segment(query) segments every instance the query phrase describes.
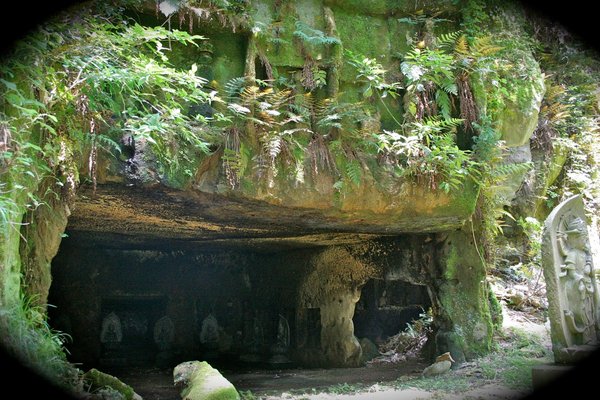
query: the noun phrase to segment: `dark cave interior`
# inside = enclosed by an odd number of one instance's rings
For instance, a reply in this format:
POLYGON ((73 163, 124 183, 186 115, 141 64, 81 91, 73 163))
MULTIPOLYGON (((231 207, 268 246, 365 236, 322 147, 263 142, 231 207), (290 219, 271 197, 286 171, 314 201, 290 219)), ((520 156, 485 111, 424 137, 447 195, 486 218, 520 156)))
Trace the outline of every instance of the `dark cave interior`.
MULTIPOLYGON (((111 247, 100 240, 94 243, 78 240, 77 232, 73 232, 64 241, 52 267, 53 282, 50 293, 50 321, 53 327, 70 335, 72 340, 68 345, 71 361, 104 368, 135 367, 171 367, 184 360, 195 359, 209 360, 216 365, 244 367, 319 367, 327 365, 318 355, 321 351, 322 319, 320 308, 300 306, 299 289, 312 266, 310 259, 314 253, 324 250, 322 245, 277 251, 277 245, 262 247, 259 253, 251 247, 215 246, 194 250, 166 240, 161 248, 135 250, 111 247), (284 340, 284 349, 278 349, 277 344, 284 340)), ((355 336, 379 343, 400 331, 432 305, 426 286, 408 282, 388 273, 368 280, 364 285, 354 311, 353 324, 355 336)), ((405 245, 412 241, 400 239, 386 239, 405 245)))

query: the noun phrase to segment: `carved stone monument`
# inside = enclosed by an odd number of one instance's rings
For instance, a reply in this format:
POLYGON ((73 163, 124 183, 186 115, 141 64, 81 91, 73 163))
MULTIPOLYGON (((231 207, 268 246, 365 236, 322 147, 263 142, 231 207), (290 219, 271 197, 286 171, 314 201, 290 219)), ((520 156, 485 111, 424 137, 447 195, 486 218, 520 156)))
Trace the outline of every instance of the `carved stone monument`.
POLYGON ((155 360, 155 365, 160 368, 169 368, 173 362, 174 354, 172 349, 175 336, 175 330, 173 321, 166 315, 157 320, 154 326, 153 335, 154 342, 158 350, 155 360))
POLYGON ((269 364, 288 364, 291 362, 287 355, 290 345, 290 329, 289 324, 287 320, 283 315, 279 314, 278 316, 277 331, 276 341, 271 347, 271 352, 272 356, 269 360, 269 364))
POLYGON ((167 316, 163 316, 162 318, 158 319, 154 326, 153 335, 154 341, 159 350, 163 351, 171 349, 175 336, 175 332, 174 325, 171 319, 167 316))
POLYGON ((585 357, 598 347, 600 336, 600 301, 589 242, 583 202, 581 196, 573 196, 556 207, 546 220, 544 228, 542 254, 542 260, 548 299, 548 316, 550 321, 552 344, 555 362, 561 364, 574 363, 585 357))
POLYGON ((217 319, 210 313, 202 322, 201 327, 200 338, 200 342, 204 351, 203 356, 206 359, 213 359, 218 357, 219 343, 220 328, 217 319))
POLYGON ((123 339, 123 329, 121 320, 117 314, 112 312, 105 316, 102 322, 100 336, 100 340, 102 347, 102 354, 100 360, 100 365, 104 367, 111 367, 124 366, 127 362, 126 358, 122 355, 121 343, 123 339))
POLYGON ((123 335, 122 332, 122 328, 120 319, 113 311, 103 319, 102 323, 102 327, 100 337, 100 341, 106 348, 113 349, 118 347, 122 340, 123 335))

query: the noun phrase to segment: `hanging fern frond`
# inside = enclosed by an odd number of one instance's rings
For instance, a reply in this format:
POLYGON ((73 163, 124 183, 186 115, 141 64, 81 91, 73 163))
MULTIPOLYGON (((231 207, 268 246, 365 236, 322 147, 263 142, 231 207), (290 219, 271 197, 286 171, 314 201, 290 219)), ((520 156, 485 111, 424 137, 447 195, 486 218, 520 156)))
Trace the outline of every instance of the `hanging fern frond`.
POLYGON ((453 81, 449 80, 447 81, 441 82, 440 86, 446 93, 451 94, 456 96, 458 93, 458 88, 456 83, 452 80, 453 81))
POLYGON ((229 101, 239 98, 247 82, 245 77, 236 77, 229 80, 224 86, 226 97, 229 101))
POLYGON ((315 46, 326 45, 337 45, 341 44, 340 40, 335 37, 325 35, 325 33, 319 30, 312 28, 306 24, 300 21, 296 21, 295 25, 296 29, 293 33, 293 36, 299 39, 303 42, 307 44, 315 46))
POLYGON ((493 169, 489 171, 493 179, 497 179, 514 175, 519 175, 531 170, 533 166, 532 162, 526 162, 522 163, 511 163, 496 165, 493 169))
POLYGON ((449 130, 458 126, 464 121, 459 118, 439 119, 441 118, 432 117, 430 118, 426 118, 422 123, 418 124, 423 126, 433 128, 436 130, 449 130))
POLYGON ((455 31, 457 32, 452 32, 443 34, 436 38, 438 47, 441 48, 453 49, 457 40, 461 35, 461 31, 455 31))
POLYGON ((466 35, 462 34, 458 38, 455 43, 454 52, 462 56, 467 56, 469 53, 469 47, 466 35))
POLYGON ((99 147, 107 153, 112 154, 118 153, 119 154, 122 152, 121 147, 118 143, 106 135, 94 133, 87 133, 85 136, 90 142, 94 142, 95 146, 99 147))
POLYGON ((447 120, 451 118, 451 101, 447 91, 438 89, 435 94, 435 99, 443 118, 447 120))
POLYGON ((261 95, 260 93, 260 89, 259 87, 255 85, 250 85, 252 86, 248 86, 244 87, 240 94, 240 99, 241 97, 242 102, 247 104, 250 103, 255 100, 261 95))
POLYGON ((363 173, 361 165, 358 160, 352 159, 347 162, 345 167, 345 171, 346 175, 352 183, 356 186, 360 186, 362 179, 362 175, 363 173))
POLYGON ((471 48, 471 52, 477 57, 487 57, 492 55, 504 49, 503 47, 494 45, 493 41, 491 36, 480 37, 476 38, 471 48))
POLYGON ((266 153, 270 158, 273 162, 281 152, 283 143, 282 138, 276 134, 266 138, 263 144, 266 153))
POLYGON ((291 101, 292 91, 288 89, 284 90, 276 91, 271 91, 267 93, 267 98, 266 98, 269 103, 273 105, 273 108, 277 109, 285 105, 291 101))
POLYGON ((335 113, 333 114, 327 115, 322 118, 319 118, 317 122, 317 127, 320 128, 324 129, 333 128, 341 129, 342 127, 341 121, 341 117, 339 114, 335 113))

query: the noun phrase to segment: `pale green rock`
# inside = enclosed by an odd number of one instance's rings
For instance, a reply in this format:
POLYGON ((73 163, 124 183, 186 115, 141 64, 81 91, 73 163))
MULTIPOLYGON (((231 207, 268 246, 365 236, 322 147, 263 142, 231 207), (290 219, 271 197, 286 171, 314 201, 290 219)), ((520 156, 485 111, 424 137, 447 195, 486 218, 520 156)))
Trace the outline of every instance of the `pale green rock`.
MULTIPOLYGON (((506 205, 510 205, 528 173, 530 169, 520 168, 516 172, 503 177, 496 191, 496 196, 501 199, 506 205)), ((507 165, 511 164, 516 165, 530 163, 532 159, 529 142, 527 144, 517 147, 508 148, 507 153, 502 163, 507 165)))
POLYGON ((530 107, 526 110, 519 110, 519 105, 512 103, 508 103, 507 107, 498 114, 497 121, 497 129, 505 143, 509 147, 518 147, 527 144, 537 125, 540 105, 544 93, 538 96, 536 92, 536 96, 532 97, 530 107))
POLYGON ((109 388, 121 394, 125 400, 141 400, 141 397, 135 393, 132 387, 124 383, 114 376, 107 374, 96 369, 91 369, 83 375, 83 379, 90 385, 90 392, 101 390, 104 388, 109 388))
POLYGON ((235 387, 214 368, 204 361, 188 361, 176 366, 173 373, 175 386, 183 389, 180 394, 183 400, 238 400, 240 397, 235 387))
MULTIPOLYGON (((337 30, 345 50, 349 50, 359 55, 372 58, 376 58, 385 68, 389 68, 391 61, 391 49, 390 38, 387 20, 385 17, 362 15, 348 12, 338 9, 333 9, 337 30)), ((348 82, 356 82, 356 69, 347 63, 343 64, 341 72, 341 80, 348 82)))
POLYGON ((437 362, 433 364, 428 367, 423 371, 423 375, 427 377, 435 376, 443 374, 449 371, 451 367, 451 362, 446 360, 438 362, 437 362))
POLYGON ((546 184, 546 189, 554 183, 560 174, 568 158, 569 152, 569 148, 559 141, 555 141, 553 144, 553 151, 550 159, 548 163, 547 177, 546 184))

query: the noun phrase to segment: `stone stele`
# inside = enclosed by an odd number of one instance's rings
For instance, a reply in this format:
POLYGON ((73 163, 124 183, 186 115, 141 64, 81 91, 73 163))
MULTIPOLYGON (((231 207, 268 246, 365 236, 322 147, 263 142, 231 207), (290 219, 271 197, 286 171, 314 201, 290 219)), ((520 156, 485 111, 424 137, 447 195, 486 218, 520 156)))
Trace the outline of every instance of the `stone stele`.
POLYGON ((552 343, 555 362, 563 364, 575 363, 588 355, 597 348, 600 336, 600 304, 594 268, 592 260, 583 201, 580 196, 573 196, 560 204, 554 209, 545 221, 542 248, 542 262, 547 289, 548 305, 548 315, 550 322, 552 343))

